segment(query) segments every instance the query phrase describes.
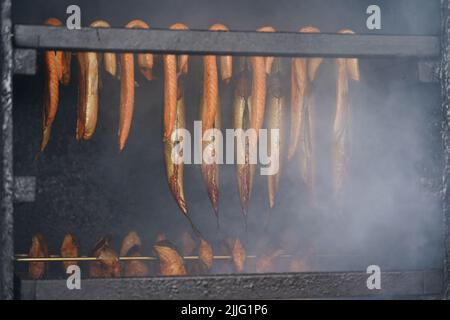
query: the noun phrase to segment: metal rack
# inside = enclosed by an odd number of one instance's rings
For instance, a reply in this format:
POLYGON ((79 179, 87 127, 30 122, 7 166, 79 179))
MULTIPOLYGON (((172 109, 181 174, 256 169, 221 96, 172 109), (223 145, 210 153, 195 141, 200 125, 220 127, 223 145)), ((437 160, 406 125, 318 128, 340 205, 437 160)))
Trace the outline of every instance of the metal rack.
MULTIPOLYGON (((34 201, 35 183, 33 177, 14 177, 13 166, 13 143, 12 96, 13 74, 35 74, 37 50, 50 48, 80 51, 84 50, 174 53, 290 56, 355 57, 363 58, 378 57, 397 57, 440 58, 443 112, 450 115, 450 73, 448 64, 449 8, 448 0, 442 0, 442 36, 400 36, 321 34, 234 32, 185 31, 157 30, 95 29, 68 30, 64 28, 41 26, 17 25, 13 28, 11 21, 11 0, 1 0, 2 49, 1 72, 2 77, 1 104, 1 157, 2 169, 0 225, 0 299, 13 299, 14 284, 13 205, 16 201, 34 201)), ((450 297, 450 234, 450 116, 443 119, 443 137, 445 149, 445 170, 443 174, 443 221, 446 232, 444 269, 437 270, 384 272, 386 286, 379 292, 369 291, 365 285, 366 273, 355 272, 241 275, 168 278, 124 279, 85 279, 83 292, 60 293, 65 289, 65 280, 50 280, 42 281, 22 280, 20 284, 22 298, 59 297, 88 299, 94 297, 122 298, 119 293, 134 292, 136 298, 197 298, 202 297, 215 298, 291 298, 369 296, 421 296, 450 297)))

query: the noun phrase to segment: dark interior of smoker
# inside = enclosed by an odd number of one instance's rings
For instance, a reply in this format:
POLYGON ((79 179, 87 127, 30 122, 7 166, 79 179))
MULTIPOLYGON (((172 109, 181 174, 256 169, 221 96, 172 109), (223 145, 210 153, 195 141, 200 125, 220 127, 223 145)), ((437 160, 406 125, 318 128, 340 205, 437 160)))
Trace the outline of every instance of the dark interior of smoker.
MULTIPOLYGON (((385 270, 421 270, 442 268, 443 255, 441 185, 442 169, 440 82, 424 83, 418 80, 418 60, 410 58, 391 59, 360 59, 361 81, 351 85, 352 113, 351 157, 344 209, 341 213, 330 202, 328 151, 335 103, 335 71, 332 59, 326 59, 320 68, 316 88, 321 132, 318 138, 322 151, 319 167, 320 205, 315 208, 309 207, 296 161, 285 163, 275 209, 269 210, 266 177, 258 175, 251 199, 247 232, 241 214, 234 165, 222 165, 220 175, 220 227, 219 231, 197 164, 185 168, 185 188, 190 216, 203 235, 216 247, 226 237, 240 237, 250 254, 260 254, 269 246, 282 246, 291 253, 310 259, 310 271, 348 271, 363 270, 373 263, 385 270)), ((75 138, 77 92, 76 62, 72 63, 73 76, 70 87, 62 88, 59 109, 47 150, 36 160, 41 134, 41 102, 44 79, 40 55, 36 76, 14 76, 14 170, 16 176, 35 176, 37 185, 35 202, 14 204, 14 239, 16 254, 27 254, 33 233, 42 233, 48 242, 50 254, 58 254, 61 241, 65 233, 74 233, 81 240, 81 254, 87 255, 100 237, 110 234, 117 251, 123 238, 129 230, 136 230, 144 241, 144 254, 152 255, 151 247, 158 233, 165 233, 168 239, 179 245, 181 232, 190 231, 190 226, 179 210, 167 186, 163 157, 162 129, 163 79, 161 60, 157 60, 157 80, 148 82, 139 75, 132 129, 124 152, 118 153, 117 134, 120 82, 103 75, 98 126, 92 141, 79 143, 75 138)), ((141 18, 153 28, 166 28, 176 22, 183 22, 193 29, 205 29, 213 23, 222 22, 233 30, 254 30, 263 25, 271 25, 280 31, 297 31, 299 27, 311 24, 331 33, 349 27, 357 33, 367 33, 364 14, 369 2, 357 0, 341 1, 207 1, 203 0, 135 1, 73 1, 49 0, 38 3, 29 0, 13 2, 13 23, 40 24, 51 15, 64 20, 65 8, 71 4, 80 4, 83 27, 99 17, 120 28, 130 20, 141 18)), ((440 27, 440 1, 423 1, 411 8, 406 1, 378 1, 387 8, 383 12, 383 30, 370 33, 439 35, 440 27)), ((201 94, 202 66, 200 57, 192 57, 186 83, 187 128, 197 119, 201 94)), ((225 128, 232 128, 233 84, 219 87, 225 128)), ((49 278, 64 277, 59 263, 51 264, 49 278)), ((26 264, 15 263, 18 274, 26 270, 26 264)), ((285 73, 286 92, 289 97, 289 73, 285 73)), ((285 266, 280 262, 276 272, 286 272, 285 266)), ((254 271, 249 263, 246 272, 254 271)), ((287 67, 289 58, 283 58, 287 67)))

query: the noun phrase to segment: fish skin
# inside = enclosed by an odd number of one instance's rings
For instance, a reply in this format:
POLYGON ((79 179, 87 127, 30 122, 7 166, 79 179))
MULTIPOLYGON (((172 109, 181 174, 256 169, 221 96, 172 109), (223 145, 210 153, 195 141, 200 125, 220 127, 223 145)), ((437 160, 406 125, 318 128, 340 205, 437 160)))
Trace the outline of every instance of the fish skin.
MULTIPOLYGON (((43 119, 42 138, 40 146, 40 154, 44 151, 48 144, 50 138, 52 125, 57 113, 59 101, 59 82, 63 77, 63 53, 59 51, 46 50, 44 54, 45 80, 43 99, 43 119)), ((61 21, 55 18, 50 18, 45 21, 45 25, 56 26, 62 26, 61 21)))
MULTIPOLYGON (((141 257, 141 252, 142 242, 138 234, 134 231, 130 231, 125 237, 122 242, 122 243, 119 255, 121 256, 134 257, 141 257)), ((128 261, 125 261, 122 268, 124 277, 143 277, 148 276, 150 272, 146 262, 138 260, 132 260, 128 261)))
POLYGON ((239 239, 236 239, 233 244, 232 249, 232 257, 236 271, 237 273, 241 273, 244 272, 245 267, 246 257, 247 256, 246 251, 244 247, 239 239))
POLYGON ((77 139, 80 140, 82 139, 87 140, 91 139, 95 131, 97 122, 98 110, 98 89, 99 91, 98 56, 96 52, 81 52, 77 54, 77 59, 79 63, 79 91, 78 110, 77 133, 77 139))
MULTIPOLYGON (((106 52, 102 54, 100 52, 98 55, 103 58, 103 62, 105 71, 113 77, 117 77, 117 58, 115 53, 111 52, 106 52)), ((90 27, 95 28, 109 28, 111 27, 109 23, 107 21, 103 20, 95 20, 95 21, 91 23, 90 27)), ((99 60, 100 62, 100 57, 99 60)))
MULTIPOLYGON (((183 77, 188 71, 188 55, 176 55, 170 54, 163 56, 164 68, 164 131, 163 135, 165 160, 166 170, 169 187, 179 207, 186 216, 188 211, 185 199, 183 177, 184 179, 184 162, 176 163, 173 158, 174 152, 176 148, 180 148, 184 151, 185 143, 183 137, 176 136, 172 139, 173 132, 178 133, 177 129, 185 129, 185 107, 183 77)), ((175 30, 188 30, 187 26, 181 23, 171 25, 170 29, 175 30)), ((175 154, 179 161, 181 156, 182 155, 175 154)))
MULTIPOLYGON (((44 238, 41 234, 37 234, 32 237, 32 244, 29 251, 28 257, 33 258, 42 258, 49 257, 48 248, 47 244, 44 238)), ((30 277, 35 280, 42 279, 45 277, 48 267, 47 262, 30 262, 28 266, 28 272, 30 277)))
MULTIPOLYGON (((301 140, 303 137, 301 136, 304 129, 305 113, 305 106, 307 97, 309 90, 310 83, 314 81, 316 77, 318 69, 324 59, 321 58, 294 58, 292 61, 291 88, 291 125, 290 140, 288 152, 288 160, 292 160, 295 155, 301 140)), ((299 32, 304 33, 321 33, 318 28, 311 26, 307 26, 299 29, 299 32)))
POLYGON ((160 274, 164 276, 182 276, 187 274, 185 268, 183 259, 175 249, 166 244, 162 242, 157 242, 153 247, 154 250, 159 259, 160 263, 160 274))
MULTIPOLYGON (((60 252, 62 257, 66 258, 71 257, 79 257, 79 243, 77 239, 74 235, 70 234, 66 234, 61 245, 60 252)), ((78 265, 78 262, 74 260, 75 261, 64 261, 63 263, 64 271, 66 271, 69 266, 74 265, 78 265)))
POLYGON ((91 262, 89 268, 89 277, 94 278, 117 278, 121 276, 121 268, 118 256, 116 252, 112 249, 110 245, 110 241, 109 237, 103 237, 95 244, 92 256, 96 257, 100 260, 91 262))
MULTIPOLYGON (((358 59, 352 58, 335 58, 336 72, 336 108, 335 117, 333 125, 333 147, 332 151, 333 163, 333 184, 334 196, 338 199, 343 190, 345 181, 348 160, 349 120, 349 101, 348 97, 349 89, 349 80, 359 81, 360 79, 359 64, 358 59)), ((338 32, 344 34, 353 34, 354 32, 348 29, 344 29, 338 32)))
MULTIPOLYGON (((119 151, 123 151, 130 132, 132 122, 134 107, 135 82, 134 67, 134 55, 131 53, 123 53, 121 56, 121 85, 119 129, 118 133, 119 139, 119 151)), ((139 69, 146 79, 152 79, 151 75, 151 71, 153 67, 153 55, 148 53, 143 53, 138 55, 138 61, 139 69)), ((149 29, 149 25, 141 20, 131 20, 126 26, 126 28, 132 28, 149 29)))
MULTIPOLYGON (((180 137, 175 140, 170 139, 164 142, 164 154, 166 169, 166 171, 169 187, 178 205, 184 214, 187 215, 188 211, 185 199, 184 190, 184 163, 177 164, 174 162, 172 157, 175 148, 179 145, 184 149, 185 141, 180 137)), ((180 129, 185 128, 185 110, 184 97, 182 96, 177 102, 176 116, 175 121, 175 128, 180 129)))
MULTIPOLYGON (((272 76, 269 82, 268 114, 268 124, 267 126, 269 134, 268 141, 268 153, 272 155, 271 145, 272 147, 271 135, 270 133, 272 129, 279 129, 279 141, 277 142, 279 154, 278 164, 279 169, 278 172, 273 175, 268 175, 269 208, 273 208, 275 205, 276 196, 278 191, 282 167, 282 162, 281 155, 284 154, 285 126, 284 127, 285 99, 281 91, 280 72, 278 72, 272 76)), ((276 63, 280 63, 278 60, 276 63)))
MULTIPOLYGON (((203 58, 204 69, 203 76, 203 92, 200 107, 200 116, 202 123, 202 132, 201 136, 202 150, 202 155, 204 155, 206 149, 212 148, 216 161, 220 146, 213 141, 204 141, 203 138, 206 131, 212 129, 220 130, 221 126, 221 116, 219 95, 218 72, 216 56, 212 55, 205 55, 203 58)), ((204 182, 215 214, 217 219, 217 223, 219 223, 219 164, 211 158, 208 162, 202 161, 201 169, 204 182)), ((232 60, 231 56, 221 56, 221 77, 224 82, 228 83, 232 75, 232 60)), ((208 30, 218 32, 225 32, 229 29, 222 24, 214 24, 208 30)))
MULTIPOLYGON (((247 67, 247 58, 242 57, 239 61, 239 71, 236 77, 234 96, 234 101, 233 110, 234 114, 233 123, 234 130, 240 129, 245 131, 250 127, 249 119, 251 111, 250 92, 250 82, 247 67)), ((240 142, 239 137, 235 137, 236 170, 236 174, 238 183, 238 188, 242 213, 246 219, 252 189, 255 170, 255 164, 250 164, 249 147, 249 142, 247 138, 244 145, 240 148, 238 146, 240 142)))
POLYGON ((210 244, 202 238, 200 239, 199 252, 199 256, 200 260, 204 263, 208 270, 212 268, 214 260, 213 257, 213 250, 210 244))

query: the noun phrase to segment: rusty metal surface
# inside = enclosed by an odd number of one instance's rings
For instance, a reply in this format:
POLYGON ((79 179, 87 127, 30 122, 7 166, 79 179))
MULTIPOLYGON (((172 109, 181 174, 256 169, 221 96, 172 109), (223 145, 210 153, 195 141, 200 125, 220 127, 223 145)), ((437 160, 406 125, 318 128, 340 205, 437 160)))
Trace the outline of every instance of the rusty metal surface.
POLYGON ((20 298, 25 299, 149 299, 283 299, 363 297, 383 299, 404 297, 431 296, 440 295, 442 288, 442 274, 441 270, 421 271, 382 272, 382 290, 368 290, 366 282, 369 275, 364 272, 341 272, 303 273, 231 275, 191 277, 171 277, 104 279, 91 279, 81 280, 81 290, 67 290, 66 280, 21 280, 20 298))
POLYGON ((0 114, 1 126, 1 136, 0 140, 1 150, 1 187, 0 229, 0 299, 11 299, 13 296, 13 259, 14 255, 13 234, 13 130, 12 107, 12 83, 13 61, 13 50, 11 40, 11 22, 10 18, 11 10, 11 0, 2 0, 1 5, 0 19, 1 31, 1 106, 0 114))
POLYGON ((448 299, 450 296, 450 214, 450 130, 450 86, 449 53, 449 22, 450 17, 449 2, 446 0, 442 0, 442 21, 443 35, 441 41, 442 50, 441 65, 441 82, 443 121, 442 126, 442 134, 445 164, 443 174, 443 188, 442 192, 443 200, 443 221, 445 253, 444 256, 444 297, 448 299))

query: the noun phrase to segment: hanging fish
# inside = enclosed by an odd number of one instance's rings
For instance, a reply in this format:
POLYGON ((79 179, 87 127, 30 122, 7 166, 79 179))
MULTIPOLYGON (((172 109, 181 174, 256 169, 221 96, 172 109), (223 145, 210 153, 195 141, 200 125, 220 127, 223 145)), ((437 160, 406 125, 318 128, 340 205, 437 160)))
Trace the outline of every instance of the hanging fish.
MULTIPOLYGON (((121 83, 120 106, 120 110, 119 129, 118 133, 119 139, 119 150, 121 151, 124 149, 131 127, 134 108, 135 81, 134 70, 134 57, 133 53, 123 53, 121 56, 121 83)), ((153 79, 152 73, 153 63, 153 55, 149 53, 142 53, 138 55, 138 63, 140 71, 148 81, 149 80, 153 79)), ((126 26, 126 28, 132 28, 149 29, 148 24, 141 20, 131 20, 126 26)))
MULTIPOLYGON (((358 59, 352 58, 335 58, 336 70, 336 110, 333 128, 333 187, 335 196, 338 197, 343 190, 347 167, 349 142, 349 103, 348 98, 349 84, 349 80, 359 81, 360 77, 358 59)), ((338 33, 347 34, 353 34, 353 31, 346 29, 341 31, 338 33)))
MULTIPOLYGON (((184 193, 183 177, 184 175, 184 164, 182 160, 182 155, 185 145, 184 137, 180 133, 178 129, 185 129, 185 104, 183 78, 188 70, 188 55, 182 55, 178 56, 178 64, 176 55, 171 54, 163 56, 164 64, 164 150, 166 170, 169 187, 178 205, 184 214, 187 216, 187 208, 184 193)), ((187 30, 188 28, 184 24, 178 23, 171 26, 171 30, 187 30)))
MULTIPOLYGON (((250 127, 250 117, 251 111, 250 90, 251 82, 249 74, 248 58, 242 57, 239 58, 234 91, 234 130, 238 133, 235 138, 236 172, 238 183, 238 188, 242 212, 246 222, 249 202, 253 184, 253 179, 256 167, 255 163, 250 161, 250 139, 253 138, 246 135, 247 131, 250 127)), ((248 131, 248 134, 252 135, 253 131, 248 131)))
MULTIPOLYGON (((203 84, 203 94, 200 108, 200 112, 202 123, 202 170, 203 178, 207 188, 208 195, 217 218, 218 219, 219 178, 219 166, 217 162, 219 156, 220 148, 217 141, 212 137, 207 137, 210 139, 205 139, 205 134, 208 130, 213 129, 220 130, 221 124, 221 116, 219 94, 218 76, 216 56, 212 55, 205 55, 203 58, 204 67, 203 84), (205 162, 205 157, 209 158, 205 162)), ((229 56, 221 56, 221 78, 225 83, 229 83, 232 73, 232 58, 229 56)), ((227 27, 221 24, 215 24, 208 29, 212 31, 228 31, 227 27)))
POLYGON ((281 65, 281 60, 276 58, 272 69, 272 73, 268 79, 268 123, 267 127, 269 136, 268 139, 268 153, 273 159, 274 155, 278 154, 278 158, 273 161, 278 161, 278 171, 272 175, 268 175, 268 184, 269 204, 270 208, 274 207, 279 185, 283 162, 281 157, 284 153, 285 128, 284 124, 285 110, 286 106, 281 83, 282 74, 281 65), (276 141, 272 141, 272 130, 278 130, 278 136, 276 141), (274 145, 274 149, 272 149, 272 145, 274 145))

